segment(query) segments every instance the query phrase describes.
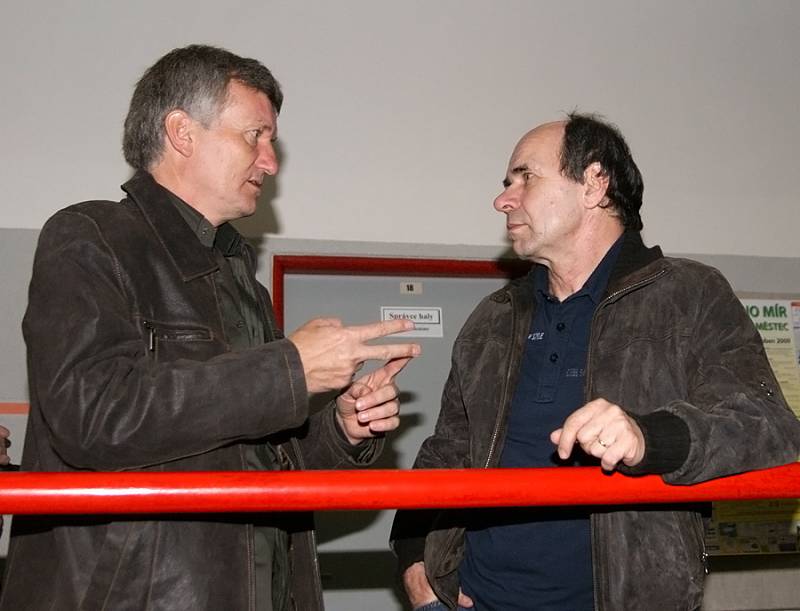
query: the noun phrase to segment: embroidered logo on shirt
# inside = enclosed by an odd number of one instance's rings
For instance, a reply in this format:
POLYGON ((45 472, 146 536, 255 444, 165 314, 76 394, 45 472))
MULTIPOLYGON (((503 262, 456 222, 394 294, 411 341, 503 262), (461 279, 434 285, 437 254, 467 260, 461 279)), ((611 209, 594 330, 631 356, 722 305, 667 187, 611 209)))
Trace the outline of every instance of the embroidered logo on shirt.
POLYGON ((526 337, 530 341, 541 341, 544 337, 544 332, 533 332, 535 333, 531 333, 526 337))
POLYGON ((565 373, 565 377, 570 378, 574 378, 578 377, 580 378, 585 377, 585 368, 568 368, 565 373))

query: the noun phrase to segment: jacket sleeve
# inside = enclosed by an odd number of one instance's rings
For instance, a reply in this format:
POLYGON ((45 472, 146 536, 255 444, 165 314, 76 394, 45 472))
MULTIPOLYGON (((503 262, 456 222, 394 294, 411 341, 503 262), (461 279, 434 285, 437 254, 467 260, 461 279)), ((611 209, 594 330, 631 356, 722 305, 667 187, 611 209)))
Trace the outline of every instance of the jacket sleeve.
POLYGON ((31 399, 40 410, 50 443, 62 460, 76 469, 113 470, 141 468, 199 454, 241 440, 260 438, 275 432, 300 426, 308 417, 307 396, 302 366, 294 345, 286 339, 236 353, 227 353, 217 337, 194 338, 197 355, 158 361, 149 350, 134 296, 129 292, 124 271, 92 219, 78 212, 62 212, 53 217, 41 231, 29 293, 29 305, 22 325, 28 350, 31 399))
POLYGON ((292 433, 299 443, 304 469, 346 469, 370 466, 378 459, 385 445, 385 437, 377 437, 364 440, 355 445, 350 443, 341 429, 335 417, 335 401, 330 401, 321 409, 314 412, 301 429, 292 433))
MULTIPOLYGON (((423 442, 413 466, 414 469, 469 468, 469 427, 461 394, 458 368, 454 357, 452 367, 444 388, 439 415, 433 434, 423 442)), ((441 523, 446 510, 401 510, 396 513, 390 536, 390 544, 398 559, 398 574, 402 575, 408 567, 424 558, 426 536, 441 523)))
POLYGON ((691 340, 692 352, 684 365, 688 391, 687 400, 675 400, 650 414, 638 418, 645 434, 646 454, 643 463, 631 472, 648 472, 649 467, 668 456, 677 446, 684 459, 663 475, 664 481, 675 484, 689 484, 750 470, 775 466, 797 460, 800 449, 800 423, 787 404, 768 361, 759 334, 740 302, 723 276, 717 270, 709 269, 698 291, 696 322, 691 340), (688 444, 678 443, 681 437, 688 438, 688 444))

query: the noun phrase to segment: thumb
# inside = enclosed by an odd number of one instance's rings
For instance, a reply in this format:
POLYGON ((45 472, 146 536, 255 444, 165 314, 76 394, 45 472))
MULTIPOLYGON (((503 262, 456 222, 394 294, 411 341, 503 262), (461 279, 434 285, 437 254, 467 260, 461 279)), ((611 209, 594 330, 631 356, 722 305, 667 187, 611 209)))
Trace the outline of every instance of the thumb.
POLYGON ((473 608, 474 604, 473 600, 459 589, 458 602, 458 607, 473 608))
POLYGON ((371 392, 371 388, 367 385, 359 382, 353 382, 346 392, 347 396, 355 400, 371 392))
POLYGON ((403 357, 390 360, 382 367, 384 373, 387 377, 384 384, 392 381, 397 374, 401 372, 410 361, 412 357, 403 357))

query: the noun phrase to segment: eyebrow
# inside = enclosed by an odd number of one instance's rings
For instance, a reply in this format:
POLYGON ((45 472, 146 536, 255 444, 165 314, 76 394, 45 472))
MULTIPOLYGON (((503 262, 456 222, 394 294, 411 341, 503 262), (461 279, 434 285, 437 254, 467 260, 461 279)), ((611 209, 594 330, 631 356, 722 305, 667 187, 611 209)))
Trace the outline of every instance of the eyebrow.
MULTIPOLYGON (((530 171, 529 165, 525 164, 521 164, 523 165, 516 166, 509 171, 509 175, 518 175, 530 171)), ((506 189, 511 183, 510 179, 507 177, 503 179, 502 184, 506 189)))
POLYGON ((252 127, 248 129, 258 129, 264 132, 270 132, 270 141, 275 142, 278 137, 278 129, 276 120, 271 122, 254 122, 252 127))

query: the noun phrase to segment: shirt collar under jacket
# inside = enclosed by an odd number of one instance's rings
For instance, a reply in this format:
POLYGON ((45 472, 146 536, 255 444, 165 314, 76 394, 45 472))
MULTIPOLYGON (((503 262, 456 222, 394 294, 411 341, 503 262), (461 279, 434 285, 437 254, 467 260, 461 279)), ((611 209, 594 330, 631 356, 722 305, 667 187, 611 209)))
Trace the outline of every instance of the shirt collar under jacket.
MULTIPOLYGON (((624 234, 622 234, 609 249, 580 290, 568 297, 565 301, 585 295, 589 296, 595 305, 599 304, 605 293, 612 270, 622 247, 624 234)), ((534 288, 537 299, 546 299, 550 301, 559 301, 549 292, 549 270, 544 266, 535 266, 534 271, 534 288)))
POLYGON ((234 256, 240 254, 241 240, 241 235, 227 222, 216 228, 199 212, 173 193, 167 190, 173 204, 203 245, 210 249, 215 247, 225 256, 234 256))

